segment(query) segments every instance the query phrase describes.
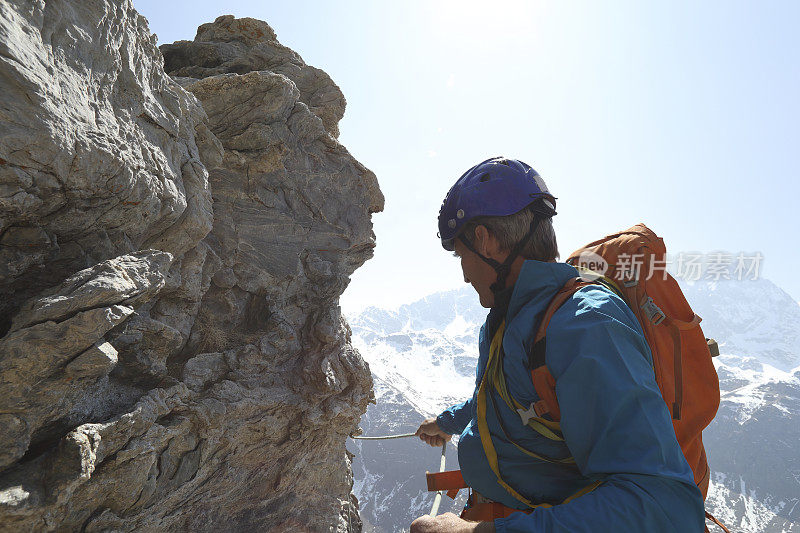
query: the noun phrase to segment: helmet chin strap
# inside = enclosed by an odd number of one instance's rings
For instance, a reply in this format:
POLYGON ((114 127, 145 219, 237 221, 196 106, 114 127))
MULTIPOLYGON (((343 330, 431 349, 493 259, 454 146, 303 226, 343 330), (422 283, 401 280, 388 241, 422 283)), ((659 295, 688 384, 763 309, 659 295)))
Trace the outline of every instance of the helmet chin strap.
POLYGON ((497 279, 490 287, 495 299, 493 308, 500 308, 505 310, 510 300, 510 291, 506 291, 506 281, 511 269, 511 266, 533 235, 541 220, 554 216, 557 212, 549 202, 538 201, 528 207, 533 214, 528 231, 520 241, 516 244, 507 257, 502 263, 487 257, 479 253, 463 232, 458 235, 459 240, 471 251, 492 267, 497 272, 497 279))
MULTIPOLYGON (((497 299, 498 294, 506 288, 506 281, 511 269, 511 266, 534 233, 541 219, 535 216, 531 221, 530 228, 526 234, 513 248, 503 263, 501 263, 480 253, 476 249, 462 232, 458 237, 466 247, 494 269, 497 274, 497 280, 489 287, 497 299)), ((495 304, 499 303, 496 300, 495 304)))
POLYGON ((514 247, 502 263, 487 257, 480 253, 463 233, 458 235, 459 240, 471 251, 492 267, 497 274, 497 279, 490 287, 494 297, 494 302, 487 319, 489 338, 492 338, 505 318, 512 295, 512 288, 506 288, 506 281, 511 269, 511 266, 533 235, 541 220, 554 216, 556 212, 552 205, 537 202, 529 207, 533 214, 529 229, 525 235, 514 247))

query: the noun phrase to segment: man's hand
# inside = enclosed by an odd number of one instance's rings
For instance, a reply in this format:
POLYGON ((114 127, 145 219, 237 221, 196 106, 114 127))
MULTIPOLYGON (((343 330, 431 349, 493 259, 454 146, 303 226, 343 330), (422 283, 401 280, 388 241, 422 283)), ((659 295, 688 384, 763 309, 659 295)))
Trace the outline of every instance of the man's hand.
POLYGON ((436 418, 428 418, 421 423, 415 435, 419 436, 421 440, 432 446, 439 447, 443 445, 446 441, 450 440, 451 435, 442 431, 436 422, 436 418))
POLYGON ((446 513, 435 517, 427 515, 418 518, 411 524, 410 533, 494 533, 495 529, 492 522, 472 522, 464 520, 452 513, 446 513))

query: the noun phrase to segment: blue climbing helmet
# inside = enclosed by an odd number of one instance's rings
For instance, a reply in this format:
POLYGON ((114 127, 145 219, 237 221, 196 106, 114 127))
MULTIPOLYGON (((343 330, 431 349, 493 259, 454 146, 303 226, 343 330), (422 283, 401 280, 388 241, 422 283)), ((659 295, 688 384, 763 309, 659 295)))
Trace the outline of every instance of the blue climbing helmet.
POLYGON ((455 239, 459 238, 465 246, 492 266, 498 273, 498 279, 491 289, 496 292, 502 289, 511 264, 532 235, 540 221, 555 215, 555 198, 548 190, 544 181, 536 171, 522 161, 500 157, 494 157, 475 165, 461 176, 449 191, 441 207, 438 219, 439 237, 444 248, 453 252, 455 239), (529 232, 514 248, 506 261, 502 264, 478 253, 462 231, 468 222, 478 217, 512 215, 524 209, 530 209, 534 214, 529 232))

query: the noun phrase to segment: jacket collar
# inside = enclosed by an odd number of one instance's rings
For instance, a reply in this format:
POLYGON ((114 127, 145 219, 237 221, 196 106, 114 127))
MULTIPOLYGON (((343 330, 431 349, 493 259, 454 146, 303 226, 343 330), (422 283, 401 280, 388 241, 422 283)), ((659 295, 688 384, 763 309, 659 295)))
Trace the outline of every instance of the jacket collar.
POLYGON ((557 291, 571 278, 577 277, 579 273, 573 266, 559 262, 545 262, 533 260, 526 260, 523 264, 519 275, 514 286, 506 315, 506 322, 510 323, 523 307, 538 314, 544 310, 557 291))

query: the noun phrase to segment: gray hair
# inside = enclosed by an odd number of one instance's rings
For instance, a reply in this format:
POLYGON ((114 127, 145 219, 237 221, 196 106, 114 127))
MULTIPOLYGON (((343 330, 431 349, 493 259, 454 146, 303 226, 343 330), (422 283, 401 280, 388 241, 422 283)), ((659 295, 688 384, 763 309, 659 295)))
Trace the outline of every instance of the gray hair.
MULTIPOLYGON (((463 232, 472 243, 475 239, 475 230, 479 224, 485 226, 490 233, 497 238, 503 251, 511 251, 517 243, 521 241, 530 229, 531 221, 534 215, 528 208, 509 216, 487 217, 477 217, 465 225, 463 232)), ((534 233, 520 252, 521 257, 542 261, 551 261, 559 258, 559 254, 556 237, 551 218, 547 218, 540 221, 534 233)))

